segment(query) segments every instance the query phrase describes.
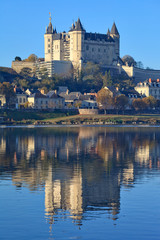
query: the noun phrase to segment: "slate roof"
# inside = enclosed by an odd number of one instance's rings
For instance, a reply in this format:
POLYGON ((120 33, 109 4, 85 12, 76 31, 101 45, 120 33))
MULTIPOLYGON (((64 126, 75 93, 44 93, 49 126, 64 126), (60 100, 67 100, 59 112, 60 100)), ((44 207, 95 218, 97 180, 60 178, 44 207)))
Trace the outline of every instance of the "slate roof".
POLYGON ((35 92, 37 93, 34 93, 28 97, 41 98, 47 98, 46 95, 41 94, 40 92, 35 92))
POLYGON ((74 23, 76 24, 73 23, 71 28, 70 31, 85 31, 85 29, 84 29, 82 24, 79 18, 78 18, 77 22, 74 23))
POLYGON ((50 21, 49 25, 46 30, 46 34, 56 34, 57 32, 56 27, 54 30, 52 24, 50 21))
POLYGON ((14 90, 16 94, 25 94, 22 90, 21 88, 15 88, 14 90))
POLYGON ((119 33, 116 26, 115 22, 114 22, 110 33, 112 34, 119 35, 119 33))
POLYGON ((65 100, 72 100, 73 101, 77 99, 78 100, 80 98, 81 94, 80 92, 72 92, 69 94, 67 94, 63 92, 59 94, 61 97, 65 98, 65 100))
POLYGON ((64 98, 55 93, 55 91, 51 91, 47 93, 46 96, 53 99, 54 98, 55 99, 62 98, 64 98))
POLYGON ((90 40, 97 41, 99 39, 101 42, 103 40, 107 42, 115 42, 113 38, 110 36, 106 34, 92 33, 87 33, 86 31, 84 38, 86 40, 90 40))
POLYGON ((119 92, 127 97, 129 97, 129 95, 134 95, 138 97, 139 98, 142 96, 134 89, 124 89, 126 90, 122 90, 119 92))

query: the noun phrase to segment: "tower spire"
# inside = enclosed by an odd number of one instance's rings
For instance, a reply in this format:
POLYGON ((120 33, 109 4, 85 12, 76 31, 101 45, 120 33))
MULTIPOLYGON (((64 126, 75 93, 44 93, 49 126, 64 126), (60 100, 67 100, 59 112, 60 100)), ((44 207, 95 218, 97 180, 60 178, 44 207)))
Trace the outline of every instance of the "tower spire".
POLYGON ((49 12, 49 17, 50 15, 49 20, 51 24, 52 17, 51 19, 51 12, 49 12))

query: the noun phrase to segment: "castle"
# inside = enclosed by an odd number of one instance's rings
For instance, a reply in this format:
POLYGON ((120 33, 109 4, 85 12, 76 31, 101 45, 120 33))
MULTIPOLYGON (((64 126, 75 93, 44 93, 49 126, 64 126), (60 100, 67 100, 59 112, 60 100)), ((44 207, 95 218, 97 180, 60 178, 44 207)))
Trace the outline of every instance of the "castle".
POLYGON ((79 18, 75 23, 73 23, 70 29, 67 33, 65 32, 57 33, 57 29, 53 27, 50 15, 49 24, 46 28, 46 31, 44 35, 44 59, 40 58, 37 62, 13 61, 12 64, 12 68, 18 73, 24 68, 30 68, 34 72, 36 68, 37 76, 40 69, 45 68, 47 69, 49 77, 51 77, 55 74, 65 76, 77 71, 80 71, 87 62, 93 62, 98 64, 106 70, 110 70, 112 75, 117 75, 124 74, 130 78, 134 79, 136 83, 150 78, 155 79, 160 78, 160 70, 144 69, 138 68, 134 66, 126 66, 123 62, 120 57, 120 35, 117 28, 115 22, 110 30, 106 34, 92 33, 86 32, 79 18))
POLYGON ((91 61, 95 63, 99 64, 103 66, 110 65, 117 63, 119 59, 120 45, 120 35, 114 22, 112 28, 112 29, 105 34, 93 33, 86 32, 86 31, 83 27, 81 22, 79 18, 75 23, 73 23, 70 29, 66 34, 66 32, 58 33, 55 27, 54 29, 51 20, 51 15, 50 20, 48 27, 46 27, 46 31, 44 35, 45 61, 48 70, 50 75, 57 73, 62 73, 66 74, 71 68, 81 70, 82 66, 87 62, 91 61))

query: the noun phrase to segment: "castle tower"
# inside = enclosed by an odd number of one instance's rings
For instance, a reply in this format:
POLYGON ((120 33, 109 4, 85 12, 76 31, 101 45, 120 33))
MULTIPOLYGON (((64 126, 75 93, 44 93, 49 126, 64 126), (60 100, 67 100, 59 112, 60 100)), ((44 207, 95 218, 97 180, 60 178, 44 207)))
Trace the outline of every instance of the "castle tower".
POLYGON ((120 55, 120 49, 119 51, 120 48, 119 47, 120 43, 119 45, 120 41, 120 36, 115 23, 114 21, 110 34, 110 36, 114 39, 116 46, 115 47, 115 51, 116 57, 119 57, 120 55))
POLYGON ((82 61, 83 61, 84 45, 84 37, 85 31, 83 27, 79 18, 78 18, 77 22, 74 23, 76 24, 72 24, 72 27, 69 33, 70 35, 70 61, 72 61, 74 67, 80 69, 81 69, 82 61))
POLYGON ((44 45, 45 51, 45 62, 48 62, 53 60, 53 34, 54 34, 56 30, 54 30, 51 22, 51 13, 50 16, 49 20, 50 20, 48 27, 46 27, 46 32, 44 36, 44 41, 45 41, 44 45))

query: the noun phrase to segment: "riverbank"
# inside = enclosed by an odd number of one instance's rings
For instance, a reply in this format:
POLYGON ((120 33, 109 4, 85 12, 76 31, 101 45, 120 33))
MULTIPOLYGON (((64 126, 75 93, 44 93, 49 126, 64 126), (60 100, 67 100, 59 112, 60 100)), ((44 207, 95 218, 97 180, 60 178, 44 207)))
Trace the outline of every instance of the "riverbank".
POLYGON ((32 119, 28 113, 28 117, 20 120, 10 119, 12 120, 5 120, 0 124, 5 125, 31 125, 29 124, 38 125, 160 125, 160 115, 158 114, 152 114, 132 115, 116 115, 110 114, 104 115, 74 115, 66 116, 66 114, 62 113, 48 113, 42 115, 41 113, 39 118, 37 113, 36 118, 33 118, 34 115, 32 115, 32 119))

